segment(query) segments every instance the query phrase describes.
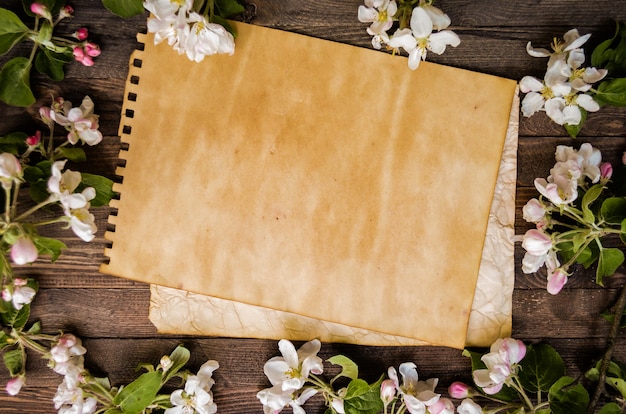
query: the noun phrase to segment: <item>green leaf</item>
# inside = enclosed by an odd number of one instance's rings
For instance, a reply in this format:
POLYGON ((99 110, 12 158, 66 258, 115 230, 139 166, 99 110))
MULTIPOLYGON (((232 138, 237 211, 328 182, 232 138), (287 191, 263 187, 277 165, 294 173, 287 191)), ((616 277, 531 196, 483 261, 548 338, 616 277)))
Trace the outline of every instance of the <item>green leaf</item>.
POLYGON ((347 357, 342 355, 337 355, 328 359, 328 363, 329 362, 334 365, 338 365, 342 367, 342 371, 336 376, 331 380, 331 384, 336 380, 341 377, 346 377, 353 380, 358 378, 358 368, 357 364, 347 357))
POLYGON ((370 385, 365 381, 361 379, 353 379, 348 385, 345 397, 344 398, 344 410, 346 414, 376 414, 382 411, 384 407, 380 395, 380 385, 382 381, 382 377, 375 383, 370 385))
POLYGON ((613 402, 610 402, 602 407, 598 413, 599 414, 618 414, 622 413, 622 411, 619 405, 613 402))
POLYGON ((19 155, 22 151, 26 149, 27 145, 26 145, 25 141, 28 135, 22 132, 14 132, 0 138, 0 151, 4 152, 8 152, 14 155, 19 155))
POLYGON ((526 355, 519 365, 521 369, 519 373, 519 378, 522 385, 526 390, 533 393, 539 391, 547 392, 555 382, 565 374, 565 366, 563 360, 556 350, 547 344, 543 343, 535 345, 528 345, 526 355))
POLYGON ((626 106, 626 78, 616 78, 614 79, 602 81, 597 88, 597 92, 594 96, 594 99, 600 103, 616 106, 626 106))
POLYGON ((3 354, 4 363, 12 377, 16 376, 23 372, 24 364, 24 356, 20 348, 7 351, 3 354))
POLYGON ((605 67, 606 63, 610 61, 613 51, 609 49, 611 45, 618 35, 620 30, 620 26, 619 22, 616 22, 616 28, 613 37, 602 42, 593 50, 591 57, 591 65, 594 67, 605 67))
POLYGON ((72 58, 68 54, 55 52, 46 48, 40 48, 35 58, 35 68, 41 73, 46 75, 51 79, 55 81, 60 81, 64 79, 64 65, 71 62, 72 58))
POLYGON ((113 404, 120 408, 126 414, 139 414, 152 402, 161 387, 162 374, 159 370, 143 374, 125 387, 114 397, 113 404))
POLYGON ((580 107, 581 116, 581 120, 580 121, 577 125, 565 124, 564 125, 565 129, 572 138, 576 138, 582 128, 584 123, 586 120, 587 116, 587 112, 584 108, 580 107))
POLYGON ((10 337, 10 336, 5 333, 4 331, 0 330, 0 351, 9 346, 13 344, 9 341, 10 337))
POLYGON ((29 29, 21 20, 15 13, 4 8, 0 8, 0 35, 22 33, 22 34, 27 33, 29 29))
POLYGON ((585 221, 589 223, 595 223, 595 216, 589 207, 592 203, 596 201, 601 194, 604 189, 604 184, 595 184, 587 190, 582 199, 581 207, 585 221))
POLYGON ((226 18, 230 18, 239 14, 246 12, 244 6, 240 4, 237 0, 216 0, 215 5, 216 11, 219 16, 226 18))
POLYGON ((33 323, 31 327, 28 329, 27 333, 31 334, 32 335, 37 335, 41 333, 41 323, 42 322, 38 321, 34 323, 33 323))
POLYGON ((603 278, 606 277, 612 276, 620 265, 624 262, 624 253, 620 249, 614 248, 603 248, 600 250, 600 254, 598 262, 598 266, 596 274, 596 283, 601 286, 603 286, 603 278))
POLYGON ((65 244, 59 240, 35 235, 32 239, 38 251, 42 255, 50 255, 52 263, 56 261, 62 252, 62 250, 68 248, 65 244))
POLYGON ((26 304, 19 310, 11 309, 7 312, 0 314, 0 318, 4 325, 11 327, 17 330, 21 330, 26 324, 30 316, 30 305, 26 304))
POLYGON ((112 188, 113 186, 113 181, 105 177, 98 175, 85 173, 81 173, 82 179, 81 184, 76 191, 81 191, 87 187, 93 187, 96 192, 96 197, 92 200, 90 202, 93 207, 96 207, 108 205, 111 199, 115 194, 112 188))
POLYGON ((126 18, 130 17, 144 13, 143 0, 102 0, 103 5, 109 10, 113 13, 121 17, 126 18))
POLYGON ((26 33, 7 33, 0 35, 0 55, 4 55, 9 51, 19 42, 24 38, 26 33))
POLYGON ((76 147, 63 147, 58 149, 64 157, 73 162, 85 162, 87 158, 85 152, 82 148, 76 147))
POLYGON ((611 224, 620 224, 626 217, 626 197, 610 197, 603 201, 600 210, 600 216, 606 223, 611 224))
POLYGON ((621 394, 622 398, 626 398, 626 380, 625 380, 621 378, 607 377, 605 382, 613 387, 621 394))
POLYGON ((552 414, 585 414, 589 403, 589 394, 581 384, 572 385, 576 379, 570 377, 564 376, 557 381, 550 389, 549 394, 549 401, 552 414))
POLYGON ((169 356, 170 360, 172 361, 172 365, 165 374, 163 381, 163 383, 167 382, 170 379, 179 371, 183 368, 190 358, 190 351, 182 345, 178 345, 174 350, 169 356))
POLYGON ((24 107, 30 106, 35 102, 35 98, 30 88, 30 77, 31 63, 26 57, 15 57, 7 62, 0 71, 0 100, 10 105, 24 107))

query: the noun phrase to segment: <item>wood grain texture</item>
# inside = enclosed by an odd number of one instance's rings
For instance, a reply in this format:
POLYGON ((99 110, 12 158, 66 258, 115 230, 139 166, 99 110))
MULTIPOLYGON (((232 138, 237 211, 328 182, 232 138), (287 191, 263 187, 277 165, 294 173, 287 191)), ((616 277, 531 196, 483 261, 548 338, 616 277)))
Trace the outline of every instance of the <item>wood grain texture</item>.
MULTIPOLYGON (((32 265, 17 268, 18 275, 37 277, 42 288, 33 305, 33 320, 42 320, 44 332, 71 331, 83 337, 88 351, 85 364, 96 374, 108 375, 116 386, 132 380, 139 362, 155 362, 181 342, 192 350, 191 369, 195 370, 207 359, 217 359, 222 366, 215 374, 217 382, 214 390, 220 413, 263 413, 254 394, 268 384, 261 370, 265 361, 279 352, 275 342, 263 340, 159 335, 148 319, 149 290, 147 285, 98 273, 106 242, 103 236, 111 208, 93 209, 99 230, 95 240, 89 244, 74 238, 70 230, 47 228, 45 234, 62 239, 69 247, 54 265, 42 258, 32 265)), ((428 55, 433 62, 518 80, 527 75, 542 77, 547 60, 529 57, 524 50, 530 40, 535 47, 547 47, 552 39, 575 27, 582 33, 594 33, 588 44, 591 48, 614 30, 614 20, 626 21, 626 0, 513 0, 442 0, 437 3, 451 16, 453 28, 463 40, 458 48, 449 48, 443 56, 428 55)), ((625 280, 626 270, 622 266, 603 288, 594 284, 594 269, 576 268, 564 291, 556 297, 545 292, 546 270, 528 275, 521 272, 522 247, 517 242, 513 318, 513 335, 530 342, 547 341, 563 355, 569 374, 576 377, 590 367, 603 349, 609 326, 598 314, 612 303, 617 292, 625 280)), ((30 80, 39 99, 32 112, 41 104, 49 104, 49 94, 60 94, 77 104, 86 93, 94 100, 105 140, 98 147, 86 148, 89 162, 76 168, 116 179, 120 141, 117 134, 130 53, 137 47, 136 32, 145 32, 147 14, 124 20, 109 13, 98 0, 75 1, 76 17, 63 23, 62 29, 69 33, 81 26, 89 27, 92 39, 101 45, 103 52, 92 68, 69 64, 64 82, 53 82, 37 74, 30 80)), ((577 140, 573 140, 543 113, 520 120, 516 206, 516 234, 521 235, 531 226, 523 220, 521 210, 528 199, 538 196, 532 180, 547 176, 553 164, 556 145, 578 146, 585 141, 601 149, 605 160, 617 164, 626 148, 626 109, 606 108, 590 115, 577 140)), ((253 23, 370 49, 370 39, 356 13, 360 0, 332 1, 252 0, 257 9, 253 23)), ((367 379, 374 380, 390 366, 413 360, 417 364, 421 378, 440 377, 440 392, 453 380, 469 381, 469 361, 456 350, 437 347, 395 347, 383 348, 324 343, 322 357, 343 353, 354 359, 367 379)), ((61 379, 36 355, 29 356, 27 385, 16 398, 0 392, 0 413, 55 413, 51 400, 61 379)), ((39 128, 28 111, 0 103, 0 135, 19 130, 30 133, 39 128)), ((30 45, 22 44, 7 56, 0 56, 0 66, 11 57, 30 53, 30 45)), ((19 1, 0 0, 0 6, 24 15, 19 1)), ((618 340, 615 357, 626 361, 626 338, 618 340)), ((307 413, 324 413, 321 399, 308 404, 307 413)), ((8 380, 8 372, 0 367, 0 386, 8 380)), ((466 85, 470 91, 481 85, 466 85)))

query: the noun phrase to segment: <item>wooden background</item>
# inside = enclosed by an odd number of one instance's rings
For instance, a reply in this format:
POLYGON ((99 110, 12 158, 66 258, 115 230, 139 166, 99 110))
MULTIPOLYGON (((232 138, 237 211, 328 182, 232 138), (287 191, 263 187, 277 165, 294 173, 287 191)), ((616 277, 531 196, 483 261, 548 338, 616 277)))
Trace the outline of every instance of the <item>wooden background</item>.
MULTIPOLYGON (((45 332, 71 331, 82 338, 87 349, 86 366, 96 374, 108 375, 114 385, 119 385, 135 378, 135 367, 141 362, 155 363, 181 342, 192 350, 191 370, 196 370, 206 359, 217 359, 222 366, 216 373, 215 399, 220 413, 263 413, 255 394, 269 385, 261 370, 265 361, 278 353, 276 342, 250 339, 160 336, 148 320, 149 289, 146 285, 98 273, 106 243, 103 237, 107 225, 108 208, 94 209, 99 230, 93 243, 83 243, 69 231, 50 229, 49 234, 60 238, 70 247, 53 266, 44 260, 18 270, 18 274, 35 276, 42 288, 33 305, 32 320, 41 320, 45 332)), ((452 19, 452 28, 463 40, 457 49, 449 48, 443 56, 428 55, 431 61, 518 80, 525 75, 544 76, 546 61, 526 55, 525 46, 530 39, 535 47, 547 47, 552 39, 575 27, 583 34, 593 32, 586 53, 602 39, 614 33, 614 20, 626 21, 626 0, 544 0, 506 1, 498 0, 442 0, 437 3, 452 19)), ((623 268, 602 288, 594 284, 593 270, 577 269, 562 293, 554 298, 545 291, 545 270, 533 275, 524 275, 519 268, 523 252, 518 242, 516 246, 516 279, 513 300, 513 335, 528 342, 548 341, 565 358, 569 375, 576 376, 590 367, 604 348, 609 326, 597 314, 614 300, 624 280, 623 268)), ((89 27, 92 40, 101 45, 103 52, 91 69, 74 63, 68 67, 66 81, 55 83, 36 75, 32 83, 42 101, 34 107, 49 103, 50 89, 77 104, 86 93, 94 100, 105 140, 96 147, 87 149, 89 163, 80 167, 82 171, 97 173, 113 178, 120 144, 117 131, 129 56, 135 45, 135 34, 146 30, 146 15, 124 20, 109 13, 98 0, 81 0, 72 3, 76 10, 75 18, 63 26, 70 32, 81 26, 89 27)), ((571 139, 542 113, 520 122, 516 233, 521 235, 529 226, 521 219, 521 209, 528 199, 537 195, 532 183, 535 177, 546 177, 554 161, 554 148, 561 143, 575 147, 586 141, 601 149, 606 161, 618 162, 626 148, 626 109, 607 108, 591 115, 577 140, 571 139)), ((357 21, 358 0, 331 1, 254 0, 257 15, 252 23, 370 48, 370 38, 365 32, 366 25, 357 21)), ((384 348, 323 344, 322 358, 343 352, 359 364, 366 379, 374 380, 389 367, 408 361, 416 362, 420 378, 440 377, 441 393, 454 380, 469 380, 469 361, 456 350, 437 347, 398 347, 384 348)), ((0 413, 55 413, 51 400, 61 379, 36 356, 32 354, 28 364, 27 385, 16 398, 0 392, 0 413)), ((33 133, 36 127, 27 111, 0 104, 0 136, 16 130, 33 133)), ((22 45, 9 55, 0 58, 0 65, 16 54, 27 56, 31 45, 22 45)), ((615 356, 626 362, 626 339, 619 338, 615 356)), ((24 14, 17 0, 0 0, 0 6, 24 14)), ((309 413, 323 413, 322 402, 318 399, 304 406, 309 413)), ((1 367, 0 384, 5 385, 9 374, 1 367)))

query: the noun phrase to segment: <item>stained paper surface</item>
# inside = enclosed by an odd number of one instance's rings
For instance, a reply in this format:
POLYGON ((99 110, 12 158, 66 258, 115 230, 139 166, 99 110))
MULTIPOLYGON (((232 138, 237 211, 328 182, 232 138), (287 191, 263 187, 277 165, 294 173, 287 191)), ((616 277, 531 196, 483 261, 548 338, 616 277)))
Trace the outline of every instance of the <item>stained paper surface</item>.
POLYGON ((493 197, 515 90, 514 81, 424 62, 416 73, 407 69, 405 59, 370 50, 255 26, 237 24, 239 34, 235 56, 213 56, 199 64, 187 61, 166 45, 154 46, 151 35, 146 38, 145 50, 134 54, 142 68, 131 68, 127 90, 134 99, 125 101, 122 138, 130 147, 119 155, 126 160, 116 214, 110 217, 116 231, 106 233, 113 246, 105 252, 110 261, 100 269, 107 273, 367 331, 460 348, 465 345, 493 197))

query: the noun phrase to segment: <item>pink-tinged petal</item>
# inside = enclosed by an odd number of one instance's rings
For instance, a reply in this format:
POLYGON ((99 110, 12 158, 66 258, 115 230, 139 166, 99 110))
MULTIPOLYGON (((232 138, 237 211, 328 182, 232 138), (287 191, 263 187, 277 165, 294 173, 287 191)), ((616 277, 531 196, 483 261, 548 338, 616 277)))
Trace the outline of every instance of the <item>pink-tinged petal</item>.
POLYGON ((541 91, 544 86, 543 82, 535 77, 529 76, 524 76, 520 82, 520 90, 524 93, 533 92, 537 92, 541 91))
POLYGON ((15 396, 18 395, 25 382, 24 376, 20 375, 21 376, 14 377, 10 380, 7 382, 6 389, 7 393, 11 396, 15 396))
POLYGON ((380 391, 380 397, 385 405, 389 404, 395 398, 396 394, 396 385, 393 379, 387 379, 382 381, 380 391))
POLYGON ((424 38, 428 38, 431 34, 433 30, 433 23, 427 13, 424 9, 420 7, 413 8, 411 19, 410 26, 414 36, 419 39, 424 38))
POLYGON ((443 53, 448 45, 455 47, 460 44, 460 40, 458 36, 453 32, 448 30, 444 30, 433 34, 429 37, 429 41, 428 45, 430 50, 434 53, 439 55, 443 53))
POLYGON ((409 413, 414 414, 426 414, 426 406, 424 403, 413 396, 408 394, 403 395, 403 400, 409 413))
POLYGON ((545 207, 535 198, 533 198, 527 202, 523 208, 523 217, 525 221, 533 223, 537 223, 545 217, 546 211, 545 207))
POLYGON ((599 110, 600 108, 599 104, 589 95, 585 94, 579 94, 576 99, 576 104, 581 107, 590 112, 595 112, 599 110))
POLYGON ((550 294, 554 295, 558 294, 566 283, 568 278, 568 274, 561 269, 557 269, 557 270, 549 275, 547 279, 547 290, 550 294))
POLYGON ((302 363, 302 370, 301 368, 302 376, 306 378, 309 376, 309 373, 312 373, 316 375, 319 375, 323 373, 323 364, 322 359, 316 356, 311 355, 306 357, 302 363))
POLYGON ((38 257, 38 251, 35 245, 31 239, 26 237, 23 237, 19 239, 12 245, 10 254, 13 262, 18 265, 22 265, 34 262, 38 257))
POLYGON ((613 168, 611 163, 605 162, 600 165, 600 167, 601 179, 605 180, 609 180, 612 176, 613 172, 613 168))
POLYGON ((526 251, 533 255, 540 256, 546 254, 552 247, 552 240, 550 236, 546 233, 540 230, 535 229, 531 229, 526 232, 523 237, 522 246, 526 251))
POLYGON ((537 57, 549 57, 552 53, 546 49, 542 48, 532 48, 530 40, 527 44, 526 48, 527 52, 530 56, 537 57))

